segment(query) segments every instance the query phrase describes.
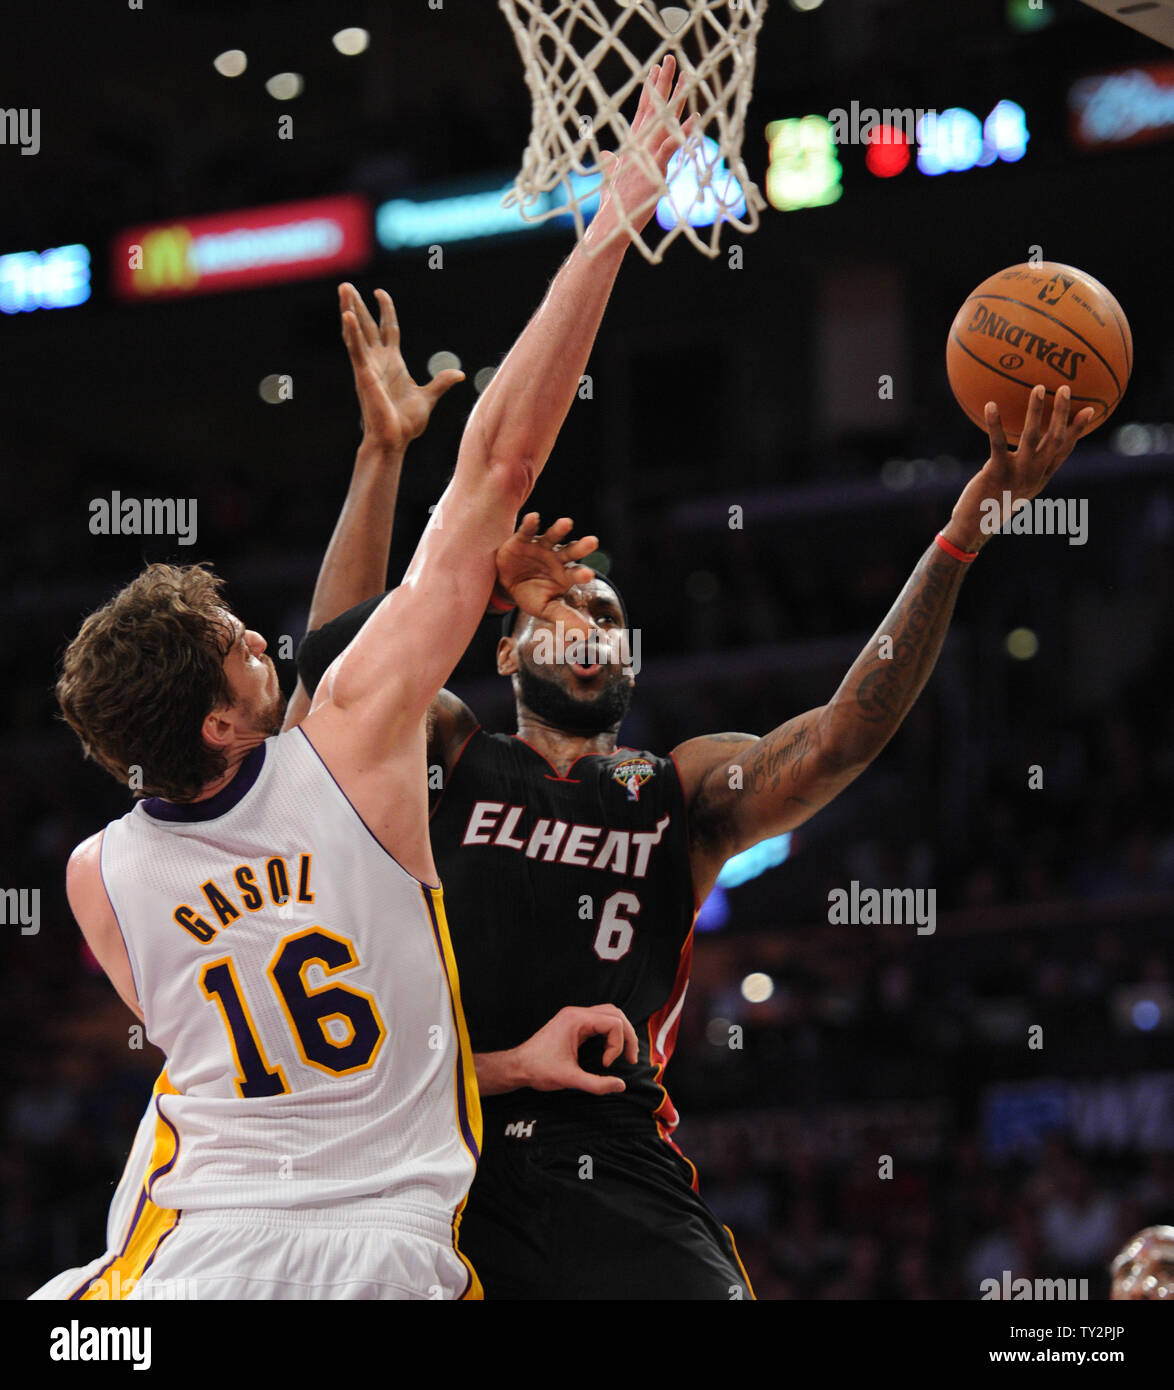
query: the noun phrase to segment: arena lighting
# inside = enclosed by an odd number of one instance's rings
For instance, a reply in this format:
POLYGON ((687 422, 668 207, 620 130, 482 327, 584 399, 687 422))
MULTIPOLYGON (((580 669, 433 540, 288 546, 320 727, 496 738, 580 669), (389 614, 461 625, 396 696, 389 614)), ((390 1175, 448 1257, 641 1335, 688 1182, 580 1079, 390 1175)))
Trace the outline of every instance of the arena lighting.
POLYGON ((656 221, 666 231, 684 221, 693 226, 710 226, 716 220, 720 207, 724 206, 732 217, 742 217, 746 211, 745 197, 738 182, 725 166, 717 141, 703 136, 700 149, 687 156, 683 149, 671 157, 666 173, 668 195, 657 202, 656 221), (721 203, 714 191, 715 183, 720 191, 721 203))
POLYGON ((1009 27, 1020 32, 1031 32, 1046 27, 1052 23, 1055 15, 1049 0, 1006 0, 1005 11, 1006 21, 1009 27))
POLYGON ((274 75, 266 81, 265 88, 269 95, 276 100, 290 100, 299 96, 304 89, 304 79, 300 74, 291 72, 282 72, 274 75))
POLYGON ((1083 150, 1139 144, 1174 137, 1174 61, 1141 65, 1124 70, 1088 76, 1073 83, 1068 94, 1069 129, 1072 142, 1083 150))
POLYGON ((744 999, 751 1003, 763 1003, 769 1000, 774 992, 774 982, 768 974, 761 972, 753 972, 745 977, 741 982, 740 991, 744 999))
POLYGON ((865 162, 870 172, 879 178, 891 178, 902 172, 910 163, 911 153, 904 133, 887 124, 873 129, 869 134, 865 162))
POLYGON ((1129 422, 1119 427, 1110 438, 1110 446, 1114 452, 1128 456, 1174 453, 1174 423, 1148 424, 1129 422))
POLYGON ((1010 632, 1005 639, 1005 645, 1007 652, 1013 659, 1023 661, 1032 659, 1037 655, 1039 647, 1039 641, 1035 632, 1025 627, 1018 627, 1010 632))
POLYGON ((1016 162, 1024 157, 1029 137, 1024 109, 1014 101, 998 101, 983 123, 969 110, 959 107, 949 108, 937 114, 925 113, 917 123, 918 152, 917 165, 922 172, 931 176, 989 166, 998 160, 1016 162))
MULTIPOLYGON (((375 211, 376 239, 386 250, 393 250, 537 230, 546 226, 565 226, 570 217, 551 219, 550 223, 532 223, 524 220, 516 207, 502 207, 502 198, 513 189, 513 183, 502 184, 496 181, 490 186, 463 186, 461 191, 428 198, 397 198, 383 204, 375 211)), ((558 206, 566 202, 566 190, 560 186, 544 198, 543 207, 558 206)), ((598 207, 598 195, 581 205, 584 217, 588 222, 598 207)), ((575 191, 591 185, 593 180, 585 176, 573 176, 572 185, 575 191)))
POLYGON ((1162 1012, 1160 1006, 1151 999, 1139 1000, 1134 1004, 1131 1015, 1134 1026, 1141 1031, 1151 1031, 1156 1028, 1161 1019, 1162 1012))
POLYGON ((766 128, 770 162, 766 173, 765 186, 767 201, 781 212, 824 206, 838 201, 842 194, 842 172, 830 122, 824 116, 810 115, 800 118, 788 118, 770 122, 766 128))
POLYGON ((427 361, 426 368, 431 378, 446 370, 461 370, 461 363, 459 358, 456 354, 446 350, 441 350, 432 354, 427 361))
POLYGON ((694 922, 694 929, 701 932, 716 931, 726 925, 730 916, 730 910, 726 893, 722 888, 715 885, 700 907, 694 922))
POLYGON ((706 1026, 705 1035, 708 1042, 714 1046, 728 1048, 730 1043, 730 1030, 732 1025, 729 1019, 719 1016, 709 1020, 706 1026))
POLYGON ((258 392, 262 400, 269 404, 278 405, 291 398, 290 393, 282 388, 284 383, 290 379, 279 374, 269 374, 259 383, 258 392))
POLYGON ((725 863, 716 880, 716 885, 726 889, 736 887, 785 862, 789 856, 791 845, 791 832, 767 839, 732 857, 725 863))
POLYGON ((218 73, 227 78, 234 78, 243 74, 247 67, 247 56, 244 51, 237 49, 224 51, 213 60, 213 66, 218 73))
POLYGON ((485 390, 493 379, 496 373, 497 367, 487 366, 478 370, 475 375, 473 384, 477 393, 480 394, 485 390))
POLYGON ((332 36, 332 43, 337 51, 345 56, 356 56, 364 52, 369 45, 370 37, 369 32, 360 27, 350 27, 340 30, 332 36))
POLYGON ((1112 993, 1110 1000, 1113 1019, 1118 1031, 1127 1035, 1136 1032, 1150 1033, 1154 1032, 1169 1033, 1174 1027, 1174 997, 1166 981, 1151 981, 1139 984, 1119 986, 1112 993))
POLYGON ((0 312, 8 314, 79 306, 90 299, 90 251, 81 243, 48 249, 40 254, 30 251, 0 255, 0 312))

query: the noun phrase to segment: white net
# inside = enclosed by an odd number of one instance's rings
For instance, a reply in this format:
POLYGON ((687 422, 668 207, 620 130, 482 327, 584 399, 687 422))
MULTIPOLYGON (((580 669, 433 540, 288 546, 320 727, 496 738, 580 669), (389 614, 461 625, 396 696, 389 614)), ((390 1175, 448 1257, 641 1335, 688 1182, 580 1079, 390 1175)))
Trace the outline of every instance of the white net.
POLYGON ((531 137, 513 190, 506 198, 528 222, 572 214, 580 238, 603 181, 602 155, 608 151, 638 159, 657 190, 638 206, 626 208, 613 196, 619 222, 611 235, 597 242, 596 251, 617 235, 630 235, 643 255, 655 264, 677 236, 683 235, 706 256, 717 257, 724 223, 746 233, 754 232, 764 200, 747 173, 741 154, 746 114, 752 90, 757 37, 768 0, 684 0, 681 6, 659 6, 652 0, 498 0, 517 41, 533 106, 531 137), (696 118, 663 179, 649 154, 632 139, 632 127, 620 108, 634 108, 650 68, 672 54, 679 74, 677 92, 685 100, 679 121, 659 98, 655 105, 667 128, 677 135, 690 116, 696 118), (643 222, 654 202, 657 210, 642 234, 634 223, 643 222))

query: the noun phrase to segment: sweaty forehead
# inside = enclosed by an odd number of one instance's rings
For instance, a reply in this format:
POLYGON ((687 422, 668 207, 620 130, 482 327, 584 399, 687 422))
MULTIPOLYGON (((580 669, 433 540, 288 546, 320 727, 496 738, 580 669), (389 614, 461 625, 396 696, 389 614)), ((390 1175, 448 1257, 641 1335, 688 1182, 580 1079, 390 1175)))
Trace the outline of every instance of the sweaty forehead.
POLYGON ((572 603, 585 601, 597 604, 607 603, 622 612, 622 606, 613 588, 605 580, 595 578, 585 583, 573 586, 567 593, 568 598, 572 603))
MULTIPOLYGON (((567 590, 567 599, 571 604, 586 606, 592 612, 600 614, 609 610, 615 612, 626 628, 629 620, 624 601, 616 587, 601 575, 597 574, 590 580, 567 590)), ((508 638, 515 636, 516 632, 535 621, 526 617, 516 607, 505 614, 502 621, 502 636, 508 638)))

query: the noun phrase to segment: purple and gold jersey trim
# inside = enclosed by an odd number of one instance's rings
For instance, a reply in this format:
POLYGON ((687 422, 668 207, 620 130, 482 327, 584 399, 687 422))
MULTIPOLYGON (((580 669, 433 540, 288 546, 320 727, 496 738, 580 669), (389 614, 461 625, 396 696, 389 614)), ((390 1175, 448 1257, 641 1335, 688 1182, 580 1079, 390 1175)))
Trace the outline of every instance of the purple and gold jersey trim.
MULTIPOLYGON (((428 910, 434 938, 449 990, 451 1012, 459 1044, 455 1080, 455 1095, 458 1120, 463 1140, 475 1163, 479 1160, 482 1140, 482 1117, 472 1051, 460 998, 459 979, 445 914, 442 891, 420 884, 421 892, 428 910)), ((465 1301, 483 1299, 484 1293, 476 1272, 459 1248, 459 1226, 466 1202, 466 1195, 453 1217, 453 1249, 468 1271, 468 1283, 462 1297, 465 1301)))
POLYGON ((179 1134, 162 1113, 159 1103, 160 1096, 178 1094, 163 1071, 157 1080, 153 1095, 156 1117, 155 1142, 147 1172, 122 1245, 116 1254, 68 1298, 72 1300, 126 1299, 155 1257, 163 1242, 179 1224, 180 1212, 157 1206, 151 1199, 152 1184, 174 1166, 179 1154, 179 1134))

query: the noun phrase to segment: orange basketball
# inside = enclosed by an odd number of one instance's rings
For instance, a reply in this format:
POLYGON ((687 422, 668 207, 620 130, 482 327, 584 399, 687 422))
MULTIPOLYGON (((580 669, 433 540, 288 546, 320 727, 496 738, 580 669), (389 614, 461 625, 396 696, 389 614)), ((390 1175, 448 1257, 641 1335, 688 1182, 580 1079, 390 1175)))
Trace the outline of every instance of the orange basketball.
POLYGON ((1051 404, 1056 390, 1067 383, 1071 391, 1071 418, 1087 405, 1096 408, 1089 430, 1098 427, 1116 408, 1125 390, 1132 368, 1132 337, 1126 317, 1114 296, 1096 279, 1071 266, 1045 262, 1012 266, 989 277, 968 296, 951 325, 946 354, 948 376, 954 395, 970 420, 985 430, 985 403, 996 402, 1008 441, 1016 444, 1024 423, 1030 393, 1035 385, 1044 384, 1051 404))

